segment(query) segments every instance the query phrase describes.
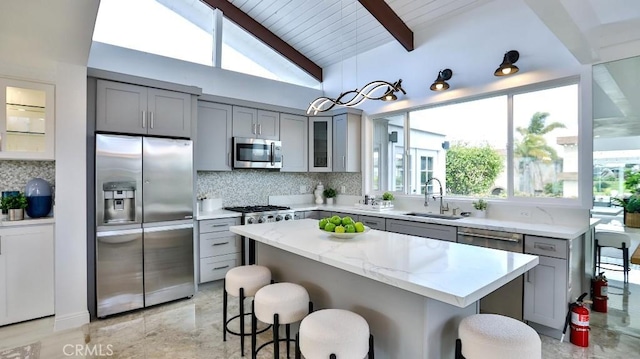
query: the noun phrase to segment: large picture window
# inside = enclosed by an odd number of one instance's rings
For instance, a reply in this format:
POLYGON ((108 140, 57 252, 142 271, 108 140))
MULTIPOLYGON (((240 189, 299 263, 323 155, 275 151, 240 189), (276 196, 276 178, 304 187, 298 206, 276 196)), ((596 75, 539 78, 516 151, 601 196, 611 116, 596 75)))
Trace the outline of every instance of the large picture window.
POLYGON ((523 92, 516 92, 456 103, 408 111, 406 116, 382 117, 374 120, 374 132, 379 131, 375 138, 383 138, 393 130, 406 135, 402 142, 388 143, 389 149, 385 150, 385 144, 377 142, 377 170, 376 185, 371 187, 377 190, 419 195, 437 190, 429 179, 434 177, 440 180, 448 196, 511 198, 545 198, 578 199, 578 84, 562 85, 523 92), (386 162, 393 163, 393 168, 388 170, 383 166, 386 162), (385 173, 394 174, 388 179, 383 178, 385 173), (385 153, 392 157, 385 161, 385 153))

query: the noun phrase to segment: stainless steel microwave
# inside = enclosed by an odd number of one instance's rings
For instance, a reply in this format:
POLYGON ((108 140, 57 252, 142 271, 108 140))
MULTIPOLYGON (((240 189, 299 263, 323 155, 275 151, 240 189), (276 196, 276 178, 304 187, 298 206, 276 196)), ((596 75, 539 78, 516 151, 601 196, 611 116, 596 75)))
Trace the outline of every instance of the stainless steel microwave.
POLYGON ((277 169, 282 168, 282 146, 280 141, 250 138, 237 137, 233 137, 233 168, 254 168, 277 169))

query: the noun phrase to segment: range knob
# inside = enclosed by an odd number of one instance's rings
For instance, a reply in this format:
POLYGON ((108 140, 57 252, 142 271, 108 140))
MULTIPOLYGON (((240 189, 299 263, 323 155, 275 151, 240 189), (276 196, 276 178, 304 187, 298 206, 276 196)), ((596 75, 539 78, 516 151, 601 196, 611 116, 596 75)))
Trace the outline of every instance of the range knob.
POLYGON ((276 222, 278 221, 282 221, 283 219, 282 215, 277 215, 275 218, 276 222))
POLYGON ((284 218, 286 220, 291 220, 293 219, 291 214, 286 214, 284 218))
POLYGON ((265 217, 261 216, 258 220, 258 223, 264 223, 265 221, 265 217))
POLYGON ((254 222, 254 218, 251 218, 251 217, 247 219, 247 223, 249 224, 253 224, 254 222))

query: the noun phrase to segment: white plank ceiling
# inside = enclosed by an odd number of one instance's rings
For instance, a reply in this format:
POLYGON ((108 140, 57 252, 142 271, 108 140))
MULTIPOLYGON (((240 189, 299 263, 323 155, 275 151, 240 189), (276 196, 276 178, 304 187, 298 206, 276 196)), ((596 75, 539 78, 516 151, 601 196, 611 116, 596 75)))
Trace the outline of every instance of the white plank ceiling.
MULTIPOLYGON (((326 67, 342 60, 395 40, 392 35, 356 0, 229 0, 232 4, 263 25, 321 67, 326 67)), ((414 32, 430 25, 434 22, 493 0, 386 0, 388 4, 408 26, 414 32)))

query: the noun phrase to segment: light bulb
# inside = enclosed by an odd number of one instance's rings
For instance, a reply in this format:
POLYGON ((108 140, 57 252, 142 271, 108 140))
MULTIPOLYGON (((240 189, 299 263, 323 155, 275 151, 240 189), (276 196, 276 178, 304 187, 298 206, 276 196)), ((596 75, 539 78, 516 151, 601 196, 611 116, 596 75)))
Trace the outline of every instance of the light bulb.
POLYGON ((442 83, 438 83, 437 82, 436 87, 437 90, 441 90, 443 88, 443 84, 442 83))
POLYGON ((502 73, 506 75, 510 74, 512 69, 510 68, 512 67, 506 67, 502 69, 502 73))

